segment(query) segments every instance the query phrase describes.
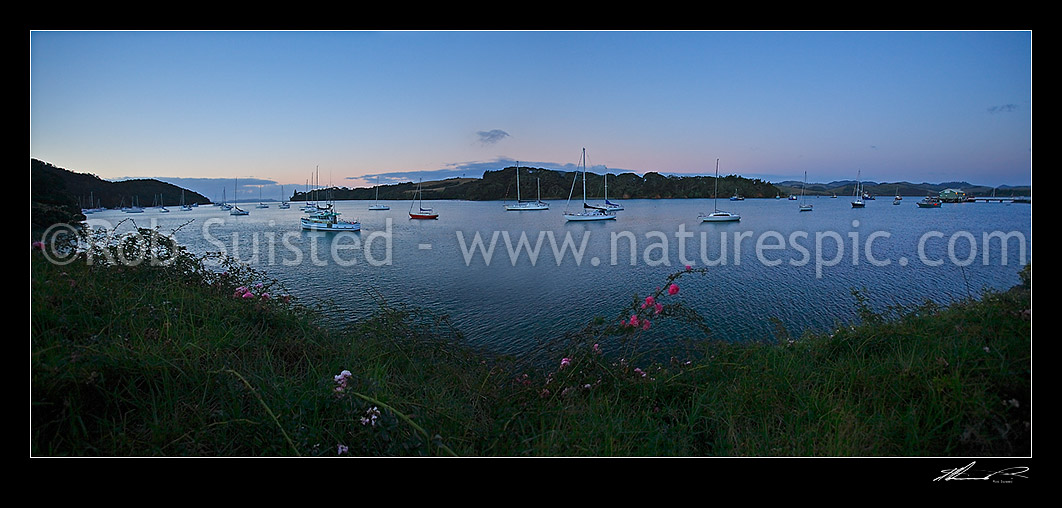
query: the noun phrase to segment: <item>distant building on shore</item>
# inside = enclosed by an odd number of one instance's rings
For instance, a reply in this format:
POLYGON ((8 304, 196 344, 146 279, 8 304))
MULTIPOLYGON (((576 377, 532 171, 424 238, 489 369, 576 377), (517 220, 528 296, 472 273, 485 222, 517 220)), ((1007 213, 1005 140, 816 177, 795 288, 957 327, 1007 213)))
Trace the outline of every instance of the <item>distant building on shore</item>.
POLYGON ((940 191, 939 196, 940 201, 950 203, 963 202, 967 200, 968 198, 967 194, 961 190, 949 188, 940 191))

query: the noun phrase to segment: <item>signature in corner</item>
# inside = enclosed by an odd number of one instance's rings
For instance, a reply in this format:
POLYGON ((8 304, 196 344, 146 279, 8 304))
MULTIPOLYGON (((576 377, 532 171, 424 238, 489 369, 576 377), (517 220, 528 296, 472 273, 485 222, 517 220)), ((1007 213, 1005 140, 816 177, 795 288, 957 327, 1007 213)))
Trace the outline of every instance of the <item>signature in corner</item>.
POLYGON ((974 465, 976 461, 959 468, 941 470, 943 474, 932 481, 969 480, 988 480, 997 475, 1004 476, 1026 478, 1022 473, 1028 472, 1029 468, 1025 466, 1016 466, 989 473, 983 476, 964 476, 974 465))

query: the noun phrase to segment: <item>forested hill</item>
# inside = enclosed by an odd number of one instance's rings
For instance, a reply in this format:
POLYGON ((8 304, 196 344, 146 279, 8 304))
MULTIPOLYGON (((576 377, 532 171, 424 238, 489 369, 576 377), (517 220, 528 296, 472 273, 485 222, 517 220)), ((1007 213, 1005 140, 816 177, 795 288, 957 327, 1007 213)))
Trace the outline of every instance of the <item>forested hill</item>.
POLYGON ((97 205, 107 208, 115 208, 121 206, 130 206, 135 200, 139 206, 147 207, 159 204, 174 207, 181 205, 182 191, 185 204, 208 204, 212 202, 203 195, 172 184, 153 179, 134 179, 115 182, 108 181, 91 174, 74 172, 70 170, 58 167, 46 162, 31 158, 32 183, 34 196, 40 196, 61 193, 69 194, 75 204, 81 208, 91 208, 97 205), (89 203, 90 197, 96 203, 89 203), (162 203, 155 203, 161 197, 162 203))
MULTIPOLYGON (((714 196, 715 178, 711 176, 666 176, 652 171, 642 176, 632 173, 608 174, 608 199, 676 198, 710 198, 714 196)), ((504 169, 485 172, 482 178, 454 178, 422 183, 422 189, 425 199, 496 200, 516 200, 516 167, 509 167, 504 169)), ((542 199, 567 199, 571 192, 577 200, 582 196, 582 182, 576 172, 520 167, 520 197, 525 200, 537 198, 540 187, 542 199)), ((731 175, 719 178, 719 197, 727 197, 736 194, 751 198, 776 196, 780 191, 769 182, 731 175)), ((322 190, 316 193, 295 192, 291 201, 326 199, 342 200, 357 199, 376 199, 376 188, 348 188, 341 187, 322 190)), ((417 188, 415 182, 379 186, 379 199, 411 199, 417 188)), ((586 172, 586 190, 588 199, 601 200, 604 196, 605 175, 597 173, 586 172)))

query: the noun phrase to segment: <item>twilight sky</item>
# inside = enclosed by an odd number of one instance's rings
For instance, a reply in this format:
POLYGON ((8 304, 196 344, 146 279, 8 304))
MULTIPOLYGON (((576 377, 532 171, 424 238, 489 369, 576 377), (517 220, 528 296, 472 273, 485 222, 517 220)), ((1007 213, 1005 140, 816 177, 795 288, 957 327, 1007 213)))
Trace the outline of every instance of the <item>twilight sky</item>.
POLYGON ((1031 31, 337 31, 101 31, 30 31, 30 156, 61 167, 106 178, 151 177, 179 184, 213 198, 235 178, 279 199, 278 185, 301 190, 319 167, 321 183, 353 187, 382 183, 474 175, 514 163, 554 169, 573 168, 585 146, 590 165, 639 173, 712 174, 718 157, 721 172, 772 181, 801 180, 806 169, 810 183, 855 178, 858 170, 865 181, 960 182, 988 185, 1031 185, 1031 31))

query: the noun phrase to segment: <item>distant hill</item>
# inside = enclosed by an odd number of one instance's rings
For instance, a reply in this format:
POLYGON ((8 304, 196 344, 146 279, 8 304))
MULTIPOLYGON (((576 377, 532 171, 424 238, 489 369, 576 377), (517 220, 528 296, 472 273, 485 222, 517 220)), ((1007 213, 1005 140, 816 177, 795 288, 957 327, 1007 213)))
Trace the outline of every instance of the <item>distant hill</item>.
MULTIPOLYGON (((945 189, 953 188, 963 190, 967 195, 976 196, 997 196, 1002 197, 1031 196, 1031 186, 1000 186, 996 188, 956 181, 939 183, 879 182, 863 181, 862 184, 865 191, 873 195, 884 196, 898 195, 909 196, 923 196, 931 194, 936 194, 945 189)), ((849 196, 853 195, 857 184, 856 180, 841 180, 823 184, 819 183, 808 183, 805 189, 805 194, 814 195, 828 195, 849 196)), ((784 195, 800 193, 802 182, 789 180, 773 184, 781 190, 784 195)))
MULTIPOLYGON (((131 205, 135 199, 141 207, 149 207, 157 204, 172 207, 180 206, 183 193, 185 204, 211 204, 210 200, 199 193, 168 183, 153 179, 134 179, 115 182, 107 181, 89 173, 79 173, 35 159, 31 159, 32 174, 44 173, 53 175, 73 197, 80 208, 89 208, 94 204, 89 202, 90 198, 101 206, 107 208, 131 205), (155 203, 158 198, 161 202, 155 203)), ((35 193, 48 189, 33 189, 35 193)))
MULTIPOLYGON (((642 176, 632 173, 608 174, 608 199, 705 198, 713 197, 715 178, 708 176, 675 176, 649 172, 642 176)), ((508 167, 503 169, 485 172, 482 178, 454 178, 420 183, 425 199, 495 200, 516 200, 516 167, 508 167)), ((537 197, 540 189, 542 199, 556 200, 567 199, 571 193, 574 199, 582 199, 582 181, 577 172, 524 167, 520 167, 520 198, 533 199, 537 197)), ((720 198, 738 194, 750 198, 774 197, 779 191, 774 185, 762 180, 745 178, 735 175, 720 177, 718 186, 720 198)), ((376 188, 334 188, 320 190, 316 193, 296 192, 291 201, 329 199, 339 200, 362 199, 375 199, 376 188)), ((379 199, 412 199, 417 187, 415 182, 379 186, 379 199)), ((586 172, 586 187, 588 200, 602 200, 605 196, 605 174, 586 172)))
POLYGON ((31 227, 42 228, 58 222, 78 222, 86 219, 81 213, 81 208, 89 208, 96 205, 108 208, 131 205, 134 201, 144 208, 157 204, 176 207, 180 204, 182 193, 186 204, 210 204, 209 199, 195 192, 167 183, 152 179, 140 179, 117 182, 109 182, 91 174, 74 172, 31 157, 31 227), (161 196, 161 202, 156 202, 161 196))
MULTIPOLYGON (((712 198, 716 179, 712 176, 687 176, 667 175, 651 172, 642 176, 632 173, 609 174, 607 198, 616 200, 625 199, 712 198)), ((453 178, 420 183, 425 199, 496 200, 516 200, 516 167, 484 172, 483 178, 453 178)), ((1001 186, 995 189, 963 182, 924 183, 863 181, 864 190, 874 195, 892 195, 921 196, 938 193, 946 188, 958 188, 973 196, 989 196, 993 194, 1000 197, 1030 196, 1030 186, 1001 186)), ((571 192, 574 197, 582 197, 581 181, 576 181, 577 172, 521 167, 520 190, 522 199, 534 199, 541 188, 541 198, 547 200, 566 200, 571 192)), ((775 183, 733 175, 719 177, 719 197, 728 198, 736 193, 748 198, 771 198, 800 193, 802 182, 792 180, 775 183)), ((338 200, 370 200, 376 198, 376 187, 360 188, 333 187, 312 193, 295 191, 291 201, 300 201, 329 199, 338 200)), ((815 195, 853 195, 857 183, 854 179, 825 183, 808 183, 804 194, 815 195)), ((418 188, 415 182, 379 186, 379 198, 386 200, 409 200, 418 188)), ((601 200, 604 196, 604 174, 588 172, 586 179, 588 200, 601 200)))

